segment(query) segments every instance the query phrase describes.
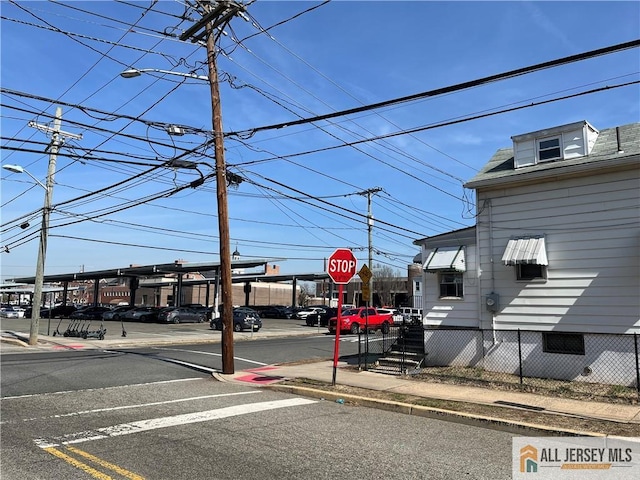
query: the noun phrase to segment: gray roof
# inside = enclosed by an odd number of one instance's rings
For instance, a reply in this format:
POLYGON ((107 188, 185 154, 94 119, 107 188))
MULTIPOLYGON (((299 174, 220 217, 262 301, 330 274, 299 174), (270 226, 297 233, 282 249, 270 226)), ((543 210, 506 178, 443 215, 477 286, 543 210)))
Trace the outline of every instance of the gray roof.
MULTIPOLYGON (((456 230, 447 232, 429 237, 422 238, 414 241, 414 245, 424 245, 428 248, 432 248, 455 245, 468 245, 475 244, 476 240, 476 226, 472 226, 456 230)), ((420 254, 413 259, 419 258, 420 254)), ((421 259, 420 261, 415 263, 422 263, 421 259)))
POLYGON ((605 168, 626 167, 637 166, 640 153, 640 123, 634 123, 618 127, 621 153, 618 148, 618 134, 616 128, 605 129, 601 130, 590 154, 585 156, 570 159, 544 163, 515 169, 513 147, 498 150, 480 172, 465 184, 465 188, 476 188, 496 186, 508 183, 512 184, 516 182, 539 181, 547 176, 570 175, 580 171, 597 170, 605 168))

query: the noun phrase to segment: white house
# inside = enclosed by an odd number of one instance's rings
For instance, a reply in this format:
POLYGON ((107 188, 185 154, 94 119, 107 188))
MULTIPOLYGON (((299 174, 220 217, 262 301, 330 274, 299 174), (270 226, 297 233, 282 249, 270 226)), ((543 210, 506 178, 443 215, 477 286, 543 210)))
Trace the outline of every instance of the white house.
POLYGON ((425 341, 430 357, 446 356, 449 363, 479 361, 488 369, 505 369, 505 358, 519 348, 520 357, 530 358, 528 375, 607 382, 613 374, 625 376, 613 383, 632 384, 636 382, 636 370, 615 373, 621 365, 636 364, 637 338, 631 335, 640 333, 640 122, 599 131, 586 121, 582 121, 512 137, 512 147, 499 150, 465 187, 475 189, 477 202, 475 242, 457 240, 454 232, 416 241, 421 246, 424 263, 424 322, 427 327, 472 327, 491 330, 494 334, 482 338, 482 351, 468 352, 474 341, 459 335, 446 353, 429 346, 431 332, 427 331, 425 341), (462 283, 462 292, 445 285, 447 277, 462 283), (519 329, 525 334, 518 347, 516 337, 519 329), (607 340, 592 334, 610 334, 607 340))

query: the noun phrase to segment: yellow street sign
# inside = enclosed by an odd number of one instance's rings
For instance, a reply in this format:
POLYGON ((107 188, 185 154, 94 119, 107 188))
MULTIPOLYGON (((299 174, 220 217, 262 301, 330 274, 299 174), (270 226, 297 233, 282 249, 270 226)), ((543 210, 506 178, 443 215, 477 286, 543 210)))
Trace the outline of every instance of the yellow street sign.
POLYGON ((361 287, 362 301, 367 302, 369 302, 371 296, 370 287, 368 283, 363 283, 361 287))
POLYGON ((373 275, 367 264, 363 264, 363 265, 359 271, 358 274, 363 282, 364 284, 368 284, 373 275))

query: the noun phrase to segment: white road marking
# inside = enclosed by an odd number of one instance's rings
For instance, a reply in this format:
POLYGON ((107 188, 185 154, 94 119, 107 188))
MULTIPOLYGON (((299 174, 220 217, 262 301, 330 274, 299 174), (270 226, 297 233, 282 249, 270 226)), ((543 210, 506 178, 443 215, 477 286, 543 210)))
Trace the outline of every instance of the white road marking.
POLYGON ((191 377, 191 378, 168 380, 164 381, 151 382, 108 387, 88 389, 41 393, 37 394, 30 394, 15 396, 2 397, 2 401, 35 397, 44 397, 54 395, 63 395, 73 393, 73 394, 87 392, 108 390, 144 386, 164 384, 199 380, 201 381, 204 379, 200 377, 191 377))
MULTIPOLYGON (((22 422, 35 421, 56 418, 60 418, 84 415, 112 411, 140 408, 152 406, 163 405, 204 399, 251 394, 262 393, 261 391, 255 390, 256 391, 238 392, 234 393, 216 394, 177 399, 164 401, 153 402, 142 404, 138 404, 104 408, 81 411, 73 412, 42 417, 25 418, 18 421, 22 422)), ((13 420, 8 420, 6 421, 1 421, 0 425, 14 423, 18 423, 13 420)))
MULTIPOLYGON (((203 351, 189 350, 171 348, 157 347, 153 347, 153 349, 157 350, 176 351, 192 353, 221 357, 222 355, 218 353, 206 352, 203 351)), ((269 365, 269 364, 252 360, 247 359, 240 357, 234 357, 234 359, 248 363, 265 366, 269 365)))
POLYGON ((78 432, 48 439, 34 439, 35 444, 41 448, 47 448, 80 443, 142 432, 157 429, 222 419, 240 415, 283 408, 318 403, 314 400, 299 398, 294 398, 277 401, 271 401, 233 406, 213 410, 145 420, 96 429, 88 431, 78 432))

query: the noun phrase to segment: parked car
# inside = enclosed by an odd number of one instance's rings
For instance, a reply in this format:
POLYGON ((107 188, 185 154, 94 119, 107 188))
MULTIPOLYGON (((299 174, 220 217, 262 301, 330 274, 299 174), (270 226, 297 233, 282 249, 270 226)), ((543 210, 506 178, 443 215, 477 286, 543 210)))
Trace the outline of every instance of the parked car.
MULTIPOLYGON (((52 308, 40 307, 40 318, 70 318, 71 314, 78 310, 76 306, 72 305, 60 305, 52 308)), ((24 311, 24 318, 31 318, 32 312, 32 307, 27 307, 24 311)))
POLYGON ((265 318, 291 319, 294 315, 293 311, 290 307, 282 306, 268 306, 263 309, 260 313, 261 316, 265 318))
POLYGON ((322 307, 311 307, 298 311, 296 314, 296 318, 303 320, 307 320, 306 319, 309 315, 313 315, 320 314, 324 312, 324 308, 322 307))
POLYGON ((189 307, 169 307, 161 310, 158 315, 158 322, 163 323, 175 323, 192 322, 203 323, 206 319, 206 313, 204 309, 197 309, 189 307))
POLYGON ((318 322, 321 327, 328 327, 329 320, 332 318, 337 316, 338 310, 337 308, 327 307, 318 310, 315 314, 311 314, 306 316, 305 321, 307 326, 318 326, 318 322))
POLYGON ((341 331, 348 331, 353 334, 357 334, 367 326, 369 330, 375 330, 379 329, 384 333, 388 333, 393 320, 391 314, 382 314, 378 313, 377 309, 373 308, 360 307, 355 309, 346 310, 342 312, 340 317, 341 325, 337 327, 338 321, 337 317, 331 318, 329 322, 329 331, 334 334, 338 327, 341 331))
POLYGON ((0 309, 0 317, 5 318, 19 318, 19 313, 12 307, 3 307, 1 308, 0 309))
POLYGON ((398 309, 392 308, 377 308, 378 313, 383 314, 388 314, 392 315, 393 324, 397 325, 405 323, 409 323, 409 318, 404 316, 398 309))
POLYGON ((399 310, 404 315, 408 322, 415 324, 422 324, 423 319, 422 318, 422 313, 423 315, 422 309, 418 308, 406 307, 400 307, 399 310))
POLYGON ((126 312, 131 310, 136 307, 128 306, 118 306, 111 309, 103 313, 103 320, 120 320, 126 312))
POLYGON ((181 305, 181 307, 186 307, 191 308, 195 310, 200 313, 204 314, 206 320, 211 320, 214 308, 215 307, 208 307, 204 306, 201 304, 183 304, 185 305, 181 305))
POLYGON ((105 312, 111 310, 107 307, 97 306, 91 306, 77 310, 70 314, 69 318, 73 319, 92 320, 101 320, 102 316, 105 312))
POLYGON ((160 310, 156 307, 140 306, 142 307, 135 307, 129 310, 122 313, 120 319, 123 321, 157 322, 160 310))
MULTIPOLYGON (((259 315, 252 309, 245 307, 233 308, 233 330, 237 332, 241 332, 245 330, 252 330, 256 332, 259 331, 262 326, 262 321, 259 315)), ((222 317, 218 317, 210 321, 210 329, 222 330, 222 317)))
MULTIPOLYGON (((67 318, 73 313, 77 310, 77 306, 68 304, 70 305, 61 305, 55 306, 51 309, 51 318, 67 318)), ((44 317, 49 317, 49 309, 40 315, 44 317)))

